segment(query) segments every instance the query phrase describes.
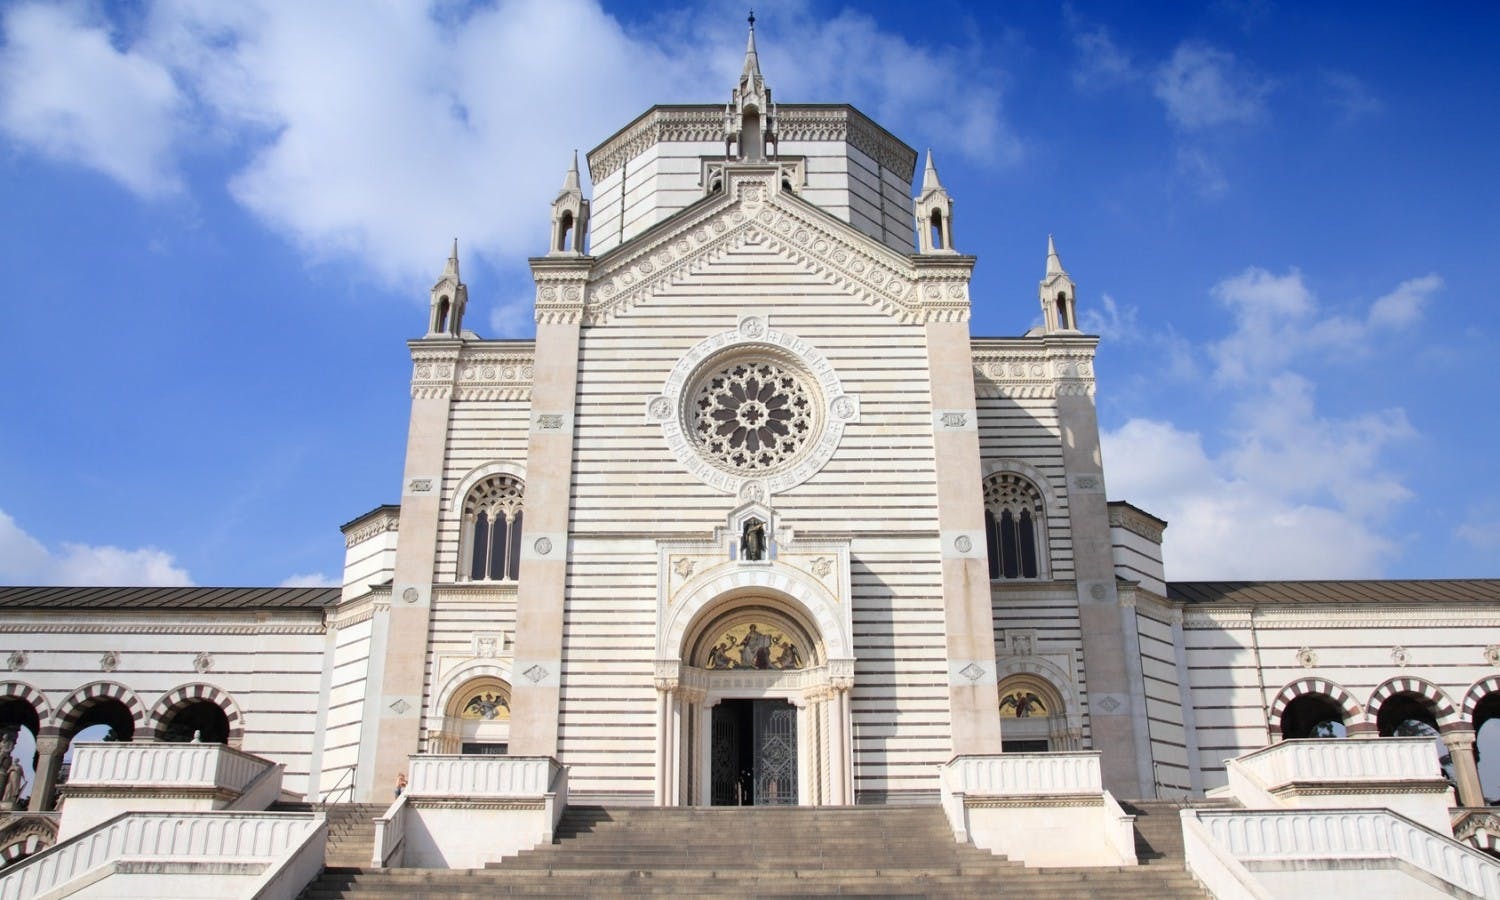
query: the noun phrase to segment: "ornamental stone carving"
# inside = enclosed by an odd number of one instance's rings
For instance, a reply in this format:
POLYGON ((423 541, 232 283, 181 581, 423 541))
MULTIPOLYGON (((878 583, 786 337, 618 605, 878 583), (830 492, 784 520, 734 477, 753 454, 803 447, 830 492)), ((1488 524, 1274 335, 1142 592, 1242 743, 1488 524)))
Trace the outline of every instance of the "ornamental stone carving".
POLYGON ((691 473, 711 486, 748 502, 766 502, 773 494, 803 483, 823 468, 840 444, 845 427, 857 419, 858 399, 845 393, 831 364, 811 345, 792 334, 775 329, 764 315, 745 315, 734 330, 713 335, 687 351, 672 370, 660 396, 647 401, 648 418, 658 421, 672 454, 691 473), (848 400, 839 408, 851 413, 847 419, 831 412, 834 399, 848 400), (673 412, 664 419, 656 415, 664 406, 673 412))
POLYGON ((100 658, 99 664, 102 671, 109 672, 113 672, 118 669, 120 661, 120 654, 116 651, 106 651, 100 658))
POLYGON ((212 655, 206 652, 199 652, 194 658, 193 663, 193 667, 197 672, 201 674, 209 672, 212 668, 213 664, 213 659, 212 655))
POLYGON ((1296 658, 1298 664, 1304 668, 1309 669, 1316 668, 1318 661, 1318 656, 1316 652, 1308 647, 1304 646, 1297 651, 1296 658))
POLYGON ((15 650, 8 655, 7 660, 7 665, 13 671, 19 671, 24 669, 28 662, 28 654, 21 650, 15 650))

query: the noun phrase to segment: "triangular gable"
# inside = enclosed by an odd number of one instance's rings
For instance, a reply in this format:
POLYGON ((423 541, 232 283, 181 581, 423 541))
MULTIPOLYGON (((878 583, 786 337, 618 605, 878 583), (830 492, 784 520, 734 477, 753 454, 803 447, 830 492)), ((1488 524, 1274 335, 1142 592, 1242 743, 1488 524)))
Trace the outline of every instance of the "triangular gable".
POLYGON ((600 260, 599 267, 589 275, 584 321, 596 325, 628 310, 748 242, 766 246, 903 322, 921 321, 924 308, 917 293, 915 268, 910 260, 794 195, 784 195, 773 178, 747 174, 732 178, 723 197, 687 209, 600 260))

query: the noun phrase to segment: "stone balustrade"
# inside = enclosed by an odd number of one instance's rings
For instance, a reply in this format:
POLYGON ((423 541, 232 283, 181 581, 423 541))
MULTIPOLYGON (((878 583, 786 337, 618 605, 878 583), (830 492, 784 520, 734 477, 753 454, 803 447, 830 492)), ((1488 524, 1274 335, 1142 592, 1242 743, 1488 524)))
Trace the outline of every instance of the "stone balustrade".
POLYGON ((374 820, 375 829, 374 852, 371 861, 372 866, 378 868, 402 866, 404 859, 404 849, 407 826, 409 793, 398 798, 384 814, 374 820))
POLYGON ((482 756, 466 755, 422 755, 411 757, 406 794, 413 798, 434 797, 492 798, 505 797, 527 797, 540 799, 552 789, 561 766, 551 757, 482 756))
POLYGON ((1284 741, 1240 757, 1236 760, 1271 790, 1297 783, 1387 782, 1405 780, 1429 780, 1441 777, 1434 737, 1393 738, 1375 740, 1345 739, 1309 739, 1284 741))
POLYGON ((238 793, 271 765, 270 761, 218 744, 169 743, 111 743, 75 743, 68 783, 69 788, 88 787, 135 788, 150 786, 168 786, 175 788, 221 789, 238 793))
POLYGON ((1100 764, 1100 755, 1097 751, 1071 753, 1009 753, 992 756, 966 756, 954 760, 945 771, 950 791, 962 793, 970 797, 1020 797, 1046 795, 1099 794, 1103 791, 1100 764))
POLYGON ((266 813, 247 814, 214 812, 210 813, 134 813, 116 817, 68 841, 20 862, 0 875, 0 900, 15 900, 43 896, 100 869, 125 863, 169 863, 180 869, 191 866, 260 866, 263 870, 284 863, 317 838, 319 831, 327 828, 322 815, 266 813))
POLYGON ((1260 865, 1282 865, 1300 863, 1326 865, 1328 860, 1394 860, 1408 865, 1473 896, 1500 899, 1500 862, 1433 830, 1387 810, 1359 810, 1197 811, 1195 815, 1212 839, 1236 860, 1254 870, 1260 865))

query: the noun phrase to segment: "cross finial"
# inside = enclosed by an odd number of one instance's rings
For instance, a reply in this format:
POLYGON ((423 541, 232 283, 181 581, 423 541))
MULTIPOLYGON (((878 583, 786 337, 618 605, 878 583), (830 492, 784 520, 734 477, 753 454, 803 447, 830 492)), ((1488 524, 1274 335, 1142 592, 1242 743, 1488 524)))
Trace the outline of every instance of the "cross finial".
POLYGON ((751 29, 753 30, 755 24, 756 18, 754 13, 753 8, 749 11, 748 19, 748 23, 751 29))

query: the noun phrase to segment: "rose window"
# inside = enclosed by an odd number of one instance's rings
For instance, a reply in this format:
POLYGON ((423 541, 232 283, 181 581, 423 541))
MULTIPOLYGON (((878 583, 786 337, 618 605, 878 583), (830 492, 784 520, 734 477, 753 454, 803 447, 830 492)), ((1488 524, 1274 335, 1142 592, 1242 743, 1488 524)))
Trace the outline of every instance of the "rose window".
POLYGON ((717 465, 736 472, 768 472, 782 468, 797 459, 815 432, 814 414, 817 406, 801 375, 779 362, 761 360, 737 362, 704 379, 689 403, 689 434, 696 447, 717 465))

